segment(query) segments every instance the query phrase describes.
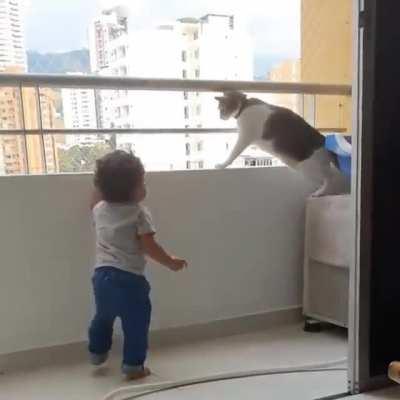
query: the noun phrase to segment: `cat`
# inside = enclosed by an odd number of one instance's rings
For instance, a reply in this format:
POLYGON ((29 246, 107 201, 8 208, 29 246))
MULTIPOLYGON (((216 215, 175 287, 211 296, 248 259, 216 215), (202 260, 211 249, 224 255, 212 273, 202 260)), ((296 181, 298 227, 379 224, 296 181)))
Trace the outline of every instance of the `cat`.
POLYGON ((244 93, 236 91, 225 92, 223 96, 214 98, 219 102, 220 119, 227 120, 232 117, 237 120, 239 133, 237 142, 227 160, 223 163, 216 166, 216 168, 227 168, 251 143, 256 146, 279 159, 289 167, 300 172, 319 187, 312 196, 320 196, 332 194, 349 193, 350 183, 340 172, 337 167, 336 156, 324 148, 325 138, 321 133, 310 125, 301 117, 287 108, 272 105, 255 98, 248 99, 244 93))

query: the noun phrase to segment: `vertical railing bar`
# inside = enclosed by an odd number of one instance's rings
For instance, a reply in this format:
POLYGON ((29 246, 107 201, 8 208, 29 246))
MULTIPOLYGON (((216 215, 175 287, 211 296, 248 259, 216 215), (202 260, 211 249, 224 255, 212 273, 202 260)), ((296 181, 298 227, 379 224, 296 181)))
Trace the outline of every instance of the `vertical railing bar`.
POLYGON ((25 166, 26 174, 28 175, 30 174, 29 157, 28 149, 26 125, 25 116, 25 107, 23 95, 23 90, 22 81, 19 85, 19 92, 21 108, 21 121, 22 129, 24 133, 23 135, 25 156, 25 166))
POLYGON ((43 128, 42 111, 42 107, 40 95, 40 90, 39 85, 35 86, 36 97, 38 108, 38 118, 40 135, 42 151, 44 169, 46 174, 47 174, 48 170, 47 165, 47 160, 45 148, 45 144, 44 137, 43 128))
POLYGON ((57 158, 58 158, 57 154, 56 141, 54 137, 54 135, 51 135, 52 146, 53 152, 53 157, 54 173, 59 173, 59 166, 57 163, 57 158))
POLYGON ((316 115, 316 108, 317 98, 315 94, 313 94, 312 97, 313 101, 312 102, 313 121, 313 127, 316 128, 317 128, 316 123, 317 122, 316 115))

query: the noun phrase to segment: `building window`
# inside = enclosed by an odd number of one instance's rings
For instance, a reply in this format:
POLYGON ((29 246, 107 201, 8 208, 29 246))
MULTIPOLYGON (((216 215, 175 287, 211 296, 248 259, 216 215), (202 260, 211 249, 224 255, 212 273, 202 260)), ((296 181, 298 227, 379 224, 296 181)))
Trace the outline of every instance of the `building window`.
POLYGON ((256 159, 258 158, 249 158, 245 160, 245 166, 250 167, 272 167, 273 163, 273 160, 270 158, 256 159))
POLYGON ((186 169, 204 169, 204 161, 202 160, 198 161, 187 161, 186 164, 186 169))
POLYGON ((189 117, 189 110, 188 106, 185 106, 184 109, 184 115, 185 119, 188 119, 189 117))
POLYGON ((126 106, 123 106, 123 114, 124 116, 128 116, 130 111, 130 109, 128 105, 124 105, 126 106))
POLYGON ((203 142, 201 141, 197 143, 197 151, 199 151, 199 152, 203 150, 203 142))
POLYGON ((182 72, 182 76, 185 80, 187 77, 187 72, 188 71, 184 70, 182 72))
POLYGON ((183 94, 184 96, 184 100, 188 100, 188 92, 184 92, 183 94))
POLYGON ((199 78, 200 76, 200 70, 198 69, 196 69, 195 74, 196 78, 199 78))
POLYGON ((198 59, 199 59, 199 49, 196 49, 195 52, 195 58, 198 59))
POLYGON ((202 115, 201 114, 201 105, 197 105, 196 110, 197 117, 198 116, 202 115))
POLYGON ((194 41, 195 40, 198 40, 199 36, 197 31, 196 31, 193 36, 194 41))
POLYGON ((185 145, 186 153, 185 151, 187 157, 188 156, 189 156, 191 152, 191 148, 190 143, 186 143, 185 145))
POLYGON ((187 55, 186 51, 182 51, 182 61, 185 62, 187 61, 187 55))

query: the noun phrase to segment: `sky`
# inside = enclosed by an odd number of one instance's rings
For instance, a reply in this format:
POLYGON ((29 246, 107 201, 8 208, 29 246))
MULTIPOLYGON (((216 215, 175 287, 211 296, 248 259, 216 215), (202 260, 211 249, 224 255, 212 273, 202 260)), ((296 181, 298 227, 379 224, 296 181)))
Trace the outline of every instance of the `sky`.
POLYGON ((300 0, 128 0, 26 0, 27 4, 26 44, 28 49, 43 52, 60 52, 88 47, 87 40, 87 27, 89 22, 101 8, 126 3, 130 5, 138 28, 143 28, 184 17, 199 17, 208 13, 234 14, 236 19, 250 34, 254 39, 256 54, 263 55, 278 56, 284 58, 295 58, 300 56, 300 0))

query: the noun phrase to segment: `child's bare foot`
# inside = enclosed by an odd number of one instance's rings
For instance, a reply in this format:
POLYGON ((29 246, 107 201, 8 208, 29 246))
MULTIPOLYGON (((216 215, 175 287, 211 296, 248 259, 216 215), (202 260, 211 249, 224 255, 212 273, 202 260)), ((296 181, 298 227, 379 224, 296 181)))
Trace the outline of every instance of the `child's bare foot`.
POLYGON ((128 373, 125 374, 127 380, 137 380, 145 378, 152 374, 149 368, 144 367, 141 371, 132 372, 128 373))

